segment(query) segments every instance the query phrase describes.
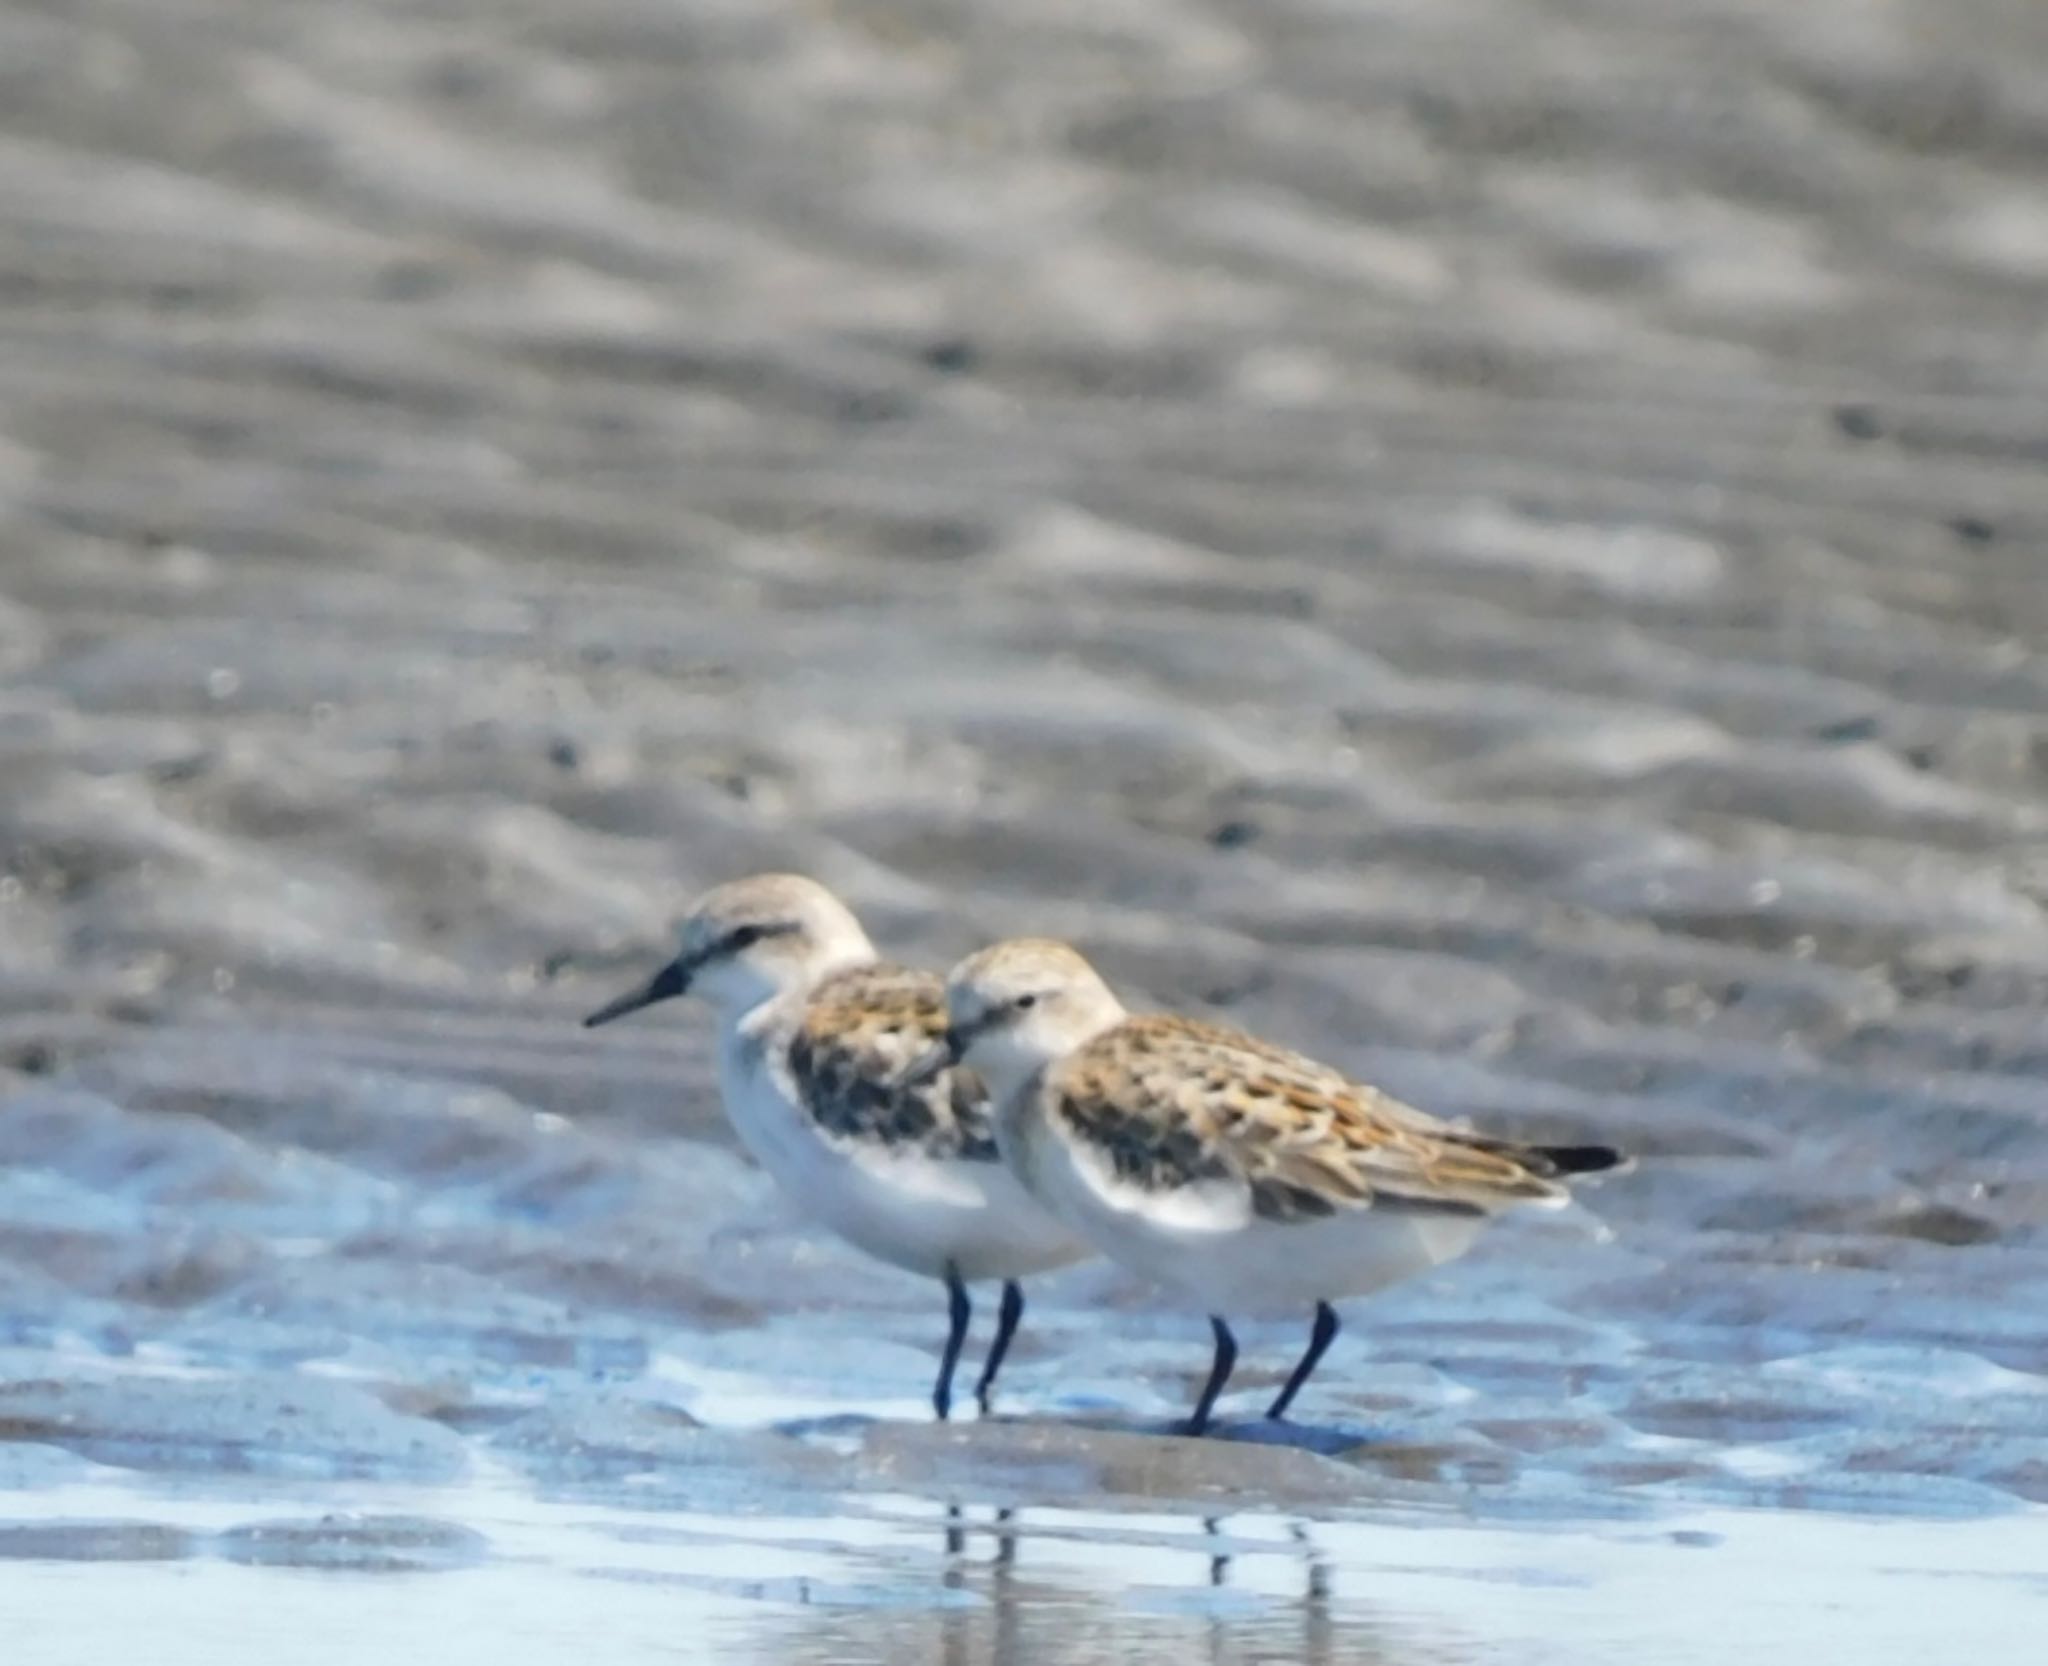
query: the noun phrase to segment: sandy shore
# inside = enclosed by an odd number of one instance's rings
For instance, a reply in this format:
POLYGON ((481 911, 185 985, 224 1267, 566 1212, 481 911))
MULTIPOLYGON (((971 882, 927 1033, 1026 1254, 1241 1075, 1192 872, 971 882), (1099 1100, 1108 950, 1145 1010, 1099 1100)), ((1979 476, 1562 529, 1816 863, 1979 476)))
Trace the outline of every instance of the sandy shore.
MULTIPOLYGON (((1034 1660, 1095 1661, 1103 1625, 1180 1660, 1199 1631, 1236 1657, 1452 1659, 1583 1632, 1546 1580, 1629 1586, 1626 1553, 1577 1564, 1542 1533, 1666 1534, 1675 1585, 1710 1607, 1790 1543, 1863 1605, 1854 1514, 1944 1521, 1891 1561, 1946 1578, 1963 1542, 2041 1543, 2048 1366, 2048 564, 2047 12, 2033 4, 1256 3, 992 4, 79 0, 0 16, 0 1557, 0 1586, 47 1605, 38 1663, 107 1658, 61 1617, 149 1561, 210 1570, 188 1618, 252 1600, 316 1634, 266 1563, 390 1559, 489 1585, 516 1555, 550 1556, 564 1612, 658 1576, 698 1580, 763 1659, 848 1659, 903 1645, 881 1618, 793 1641, 797 1581, 1026 1615, 1034 1660), (693 1015, 584 1038, 573 1019, 653 958, 695 888, 771 864, 838 885, 895 952, 936 962, 1015 929, 1073 935, 1135 999, 1225 1015, 1355 1068, 1431 1107, 1522 1133, 1623 1140, 1647 1159, 1579 1228, 1529 1228, 1359 1314, 1315 1395, 1308 1449, 1178 1449, 1152 1434, 1205 1363, 1201 1323, 1092 1268, 1048 1284, 1014 1365, 1012 1424, 941 1435, 914 1422, 939 1332, 930 1293, 802 1233, 723 1135, 693 1015), (1460 1643, 1415 1589, 1370 1614, 1402 1510, 1544 1526, 1519 1562, 1493 1538, 1419 1534, 1408 1566, 1475 1560, 1539 1596, 1460 1643), (1094 1511, 1158 1513, 1169 1561, 1098 1591, 1069 1541, 1113 1543, 1094 1511), (1212 1586, 1205 1533, 1296 1539, 1325 1533, 1321 1598, 1289 1552, 1212 1586), (544 1511, 566 1497, 667 1548, 622 1574, 544 1511), (257 1530, 339 1508, 377 1523, 343 1545, 257 1530), (1034 1596, 995 1595, 1003 1508, 1034 1596), (975 1523, 967 1550, 926 1544, 950 1504, 975 1523)), ((1973 1547, 1989 1650, 2042 1588, 1973 1547)), ((1578 1658, 1691 1659, 1649 1611, 1578 1658)), ((1859 1645, 1875 1661, 1938 1607, 1893 1589, 1859 1645)), ((1292 1335, 1250 1341, 1245 1392, 1285 1371, 1292 1335)))

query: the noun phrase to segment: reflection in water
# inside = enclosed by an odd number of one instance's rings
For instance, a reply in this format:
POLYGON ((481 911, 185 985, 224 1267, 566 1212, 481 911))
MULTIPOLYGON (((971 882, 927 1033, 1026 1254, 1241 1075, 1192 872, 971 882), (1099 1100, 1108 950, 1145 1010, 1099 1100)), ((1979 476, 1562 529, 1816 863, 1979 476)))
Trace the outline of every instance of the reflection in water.
POLYGON ((1446 1651, 1407 1636, 1398 1643, 1358 1605, 1337 1601, 1330 1564, 1305 1523, 1289 1524, 1283 1538, 1238 1536, 1224 1516, 1193 1523, 1153 1517, 1154 1526, 1136 1527, 1074 1512, 999 1509, 986 1513, 952 1502, 938 1517, 939 1600, 928 1606, 811 1608, 792 1624, 770 1622, 754 1631, 755 1659, 783 1666, 842 1666, 857 1659, 933 1660, 949 1666, 1244 1666, 1255 1661, 1285 1661, 1303 1666, 1411 1665, 1450 1658, 1446 1651))
POLYGON ((1296 1522, 1290 1525, 1290 1536, 1302 1547, 1308 1570, 1307 1588, 1303 1605, 1305 1620, 1303 1658, 1307 1660, 1333 1659, 1331 1651, 1332 1631, 1330 1616, 1332 1573, 1330 1561, 1311 1543, 1305 1523, 1296 1522))
POLYGON ((946 1666, 1402 1666, 1567 1656, 1585 1666, 1719 1666, 1728 1659, 1834 1660, 1849 1648, 1863 1662, 2014 1658, 2012 1640, 2039 1632, 2048 1510, 1983 1521, 1867 1520, 1786 1512, 1699 1512, 1574 1525, 1568 1532, 1439 1518, 1212 1516, 934 1501, 905 1494, 819 1500, 838 1508, 780 1515, 695 1509, 678 1499, 621 1504, 544 1498, 485 1477, 463 1487, 377 1483, 340 1488, 272 1482, 255 1507, 241 1476, 228 1485, 123 1487, 98 1480, 0 1491, 0 1577, 11 1638, 64 1639, 65 1653, 29 1649, 38 1666, 92 1666, 145 1653, 162 1666, 269 1666, 284 1635, 296 1666, 416 1658, 422 1640, 461 1631, 463 1659, 501 1666, 561 1666, 596 1647, 608 1666, 842 1666, 927 1661, 946 1666))

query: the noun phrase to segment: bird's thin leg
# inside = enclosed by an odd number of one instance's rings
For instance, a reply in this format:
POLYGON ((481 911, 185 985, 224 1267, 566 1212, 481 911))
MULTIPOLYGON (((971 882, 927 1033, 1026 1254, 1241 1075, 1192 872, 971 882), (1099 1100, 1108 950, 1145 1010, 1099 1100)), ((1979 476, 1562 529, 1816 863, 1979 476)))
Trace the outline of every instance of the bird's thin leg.
POLYGON ((1235 1366, 1238 1346, 1227 1324, 1221 1317, 1212 1316, 1211 1321, 1215 1342, 1212 1369, 1185 1432, 1192 1436, 1202 1435, 1208 1429, 1214 1405, 1235 1366))
POLYGON ((1276 1420, 1282 1418, 1299 1391, 1308 1380, 1326 1351, 1338 1333, 1340 1321, 1337 1314, 1327 1301, 1318 1301, 1309 1344, 1290 1377, 1269 1409, 1266 1416, 1276 1420))
POLYGON ((952 1398, 952 1381, 971 1318, 971 1302, 957 1269, 949 1263, 945 1275, 949 1307, 949 1330, 932 1399, 937 1418, 941 1421, 948 1420, 952 1398))
POLYGON ((1023 1313, 1024 1299, 1019 1283, 1013 1279, 1004 1282, 996 1332, 975 1392, 977 1401, 983 1416, 989 1414, 991 1391, 1023 1313))

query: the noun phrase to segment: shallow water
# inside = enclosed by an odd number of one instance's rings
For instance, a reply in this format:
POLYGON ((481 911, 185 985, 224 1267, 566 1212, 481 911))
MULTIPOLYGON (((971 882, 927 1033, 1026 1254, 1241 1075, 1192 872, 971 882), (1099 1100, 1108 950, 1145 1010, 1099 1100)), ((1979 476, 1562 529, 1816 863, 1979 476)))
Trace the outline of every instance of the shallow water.
POLYGON ((1197 1516, 939 1505, 922 1497, 877 1495, 839 1513, 741 1514, 536 1500, 487 1476, 456 1493, 361 1487, 342 1495, 349 1513, 320 1513, 303 1498, 223 1500, 80 1484, 37 1497, 1 1541, 14 1635, 53 1666, 104 1660, 130 1647, 143 1627, 167 1663, 269 1657, 336 1663, 406 1652, 435 1636, 438 1656, 457 1662, 547 1660, 595 1647, 609 1660, 1053 1662, 1366 1662, 1725 1660, 1732 1649, 1790 1661, 1838 1646, 1850 1614, 1874 1661, 1908 1661, 1951 1649, 2011 1660, 2048 1599, 2040 1533, 1883 1521, 1820 1525, 1815 1518, 1747 1512, 1681 1513, 1657 1524, 1513 1532, 1418 1516, 1376 1523, 1291 1518, 1255 1512, 1197 1516), (122 1600, 111 1612, 94 1597, 113 1565, 120 1566, 122 1600), (1673 1613, 1699 1613, 1702 1622, 1674 1636, 1673 1613), (452 1511, 464 1526, 412 1511, 452 1511))
MULTIPOLYGON (((2048 600, 2048 221, 2041 200, 2048 29, 2032 0, 1772 6, 1565 0, 1160 0, 1029 10, 926 0, 438 0, 74 0, 0 14, 0 1597, 30 1666, 174 1649, 211 1664, 596 1652, 600 1658, 1600 1660, 2032 1658, 2048 1493, 2048 600), (1096 1267, 1040 1282, 992 1424, 927 1425, 938 1296, 804 1232, 730 1146, 712 1098, 700 1013, 581 1034, 575 1019, 652 963, 694 889, 769 864, 839 886, 892 950, 936 964, 1012 930, 1073 935, 1134 999, 1230 1017, 1506 1132, 1624 1142, 1643 1160, 1571 1218, 1512 1223, 1461 1265, 1360 1306, 1283 1437, 1243 1421, 1204 1445, 1165 1436, 1207 1362, 1205 1326, 1096 1267)), ((1256 1411, 1302 1342, 1288 1326, 1250 1326, 1229 1416, 1256 1411)))

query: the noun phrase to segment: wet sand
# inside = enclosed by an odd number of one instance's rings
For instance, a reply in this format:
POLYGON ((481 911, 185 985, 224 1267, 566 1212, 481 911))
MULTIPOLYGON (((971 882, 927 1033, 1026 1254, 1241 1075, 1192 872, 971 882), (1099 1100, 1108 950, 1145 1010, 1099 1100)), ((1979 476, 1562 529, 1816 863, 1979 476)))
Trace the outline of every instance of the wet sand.
MULTIPOLYGON (((208 1663, 350 1660, 405 1649, 767 1660, 1627 1660, 2022 1657, 2048 1597, 2048 914, 2048 353, 2048 15, 2025 0, 1778 7, 1527 3, 985 5, 77 0, 0 19, 0 1594, 41 1666, 177 1637, 208 1663), (1072 935, 1135 1000, 1228 1017, 1510 1133, 1625 1142, 1644 1160, 1575 1219, 1515 1224, 1461 1265, 1356 1309, 1289 1442, 1167 1438, 1206 1362, 1205 1326, 1098 1267, 1042 1282, 993 1425, 926 1426, 938 1300, 792 1222, 722 1129, 700 1013, 582 1035, 576 1017, 652 963, 689 894, 733 873, 786 864, 840 887, 892 951, 936 964, 1003 932, 1072 935)), ((1231 1415, 1262 1405, 1301 1339, 1250 1326, 1231 1415)))

